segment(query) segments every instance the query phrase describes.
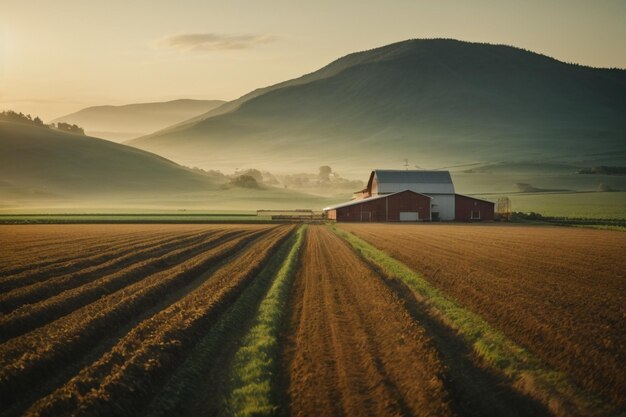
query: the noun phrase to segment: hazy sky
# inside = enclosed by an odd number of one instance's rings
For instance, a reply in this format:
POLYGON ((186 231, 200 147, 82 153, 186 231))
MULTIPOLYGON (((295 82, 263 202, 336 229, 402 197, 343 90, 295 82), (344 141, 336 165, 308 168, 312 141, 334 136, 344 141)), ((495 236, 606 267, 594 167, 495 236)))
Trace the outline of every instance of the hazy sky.
POLYGON ((129 0, 34 0, 28 1, 0 0, 0 110, 9 108, 42 116, 46 120, 92 105, 158 101, 182 98, 233 99, 253 89, 311 72, 345 54, 411 38, 445 37, 471 41, 510 44, 543 53, 565 61, 603 67, 626 67, 626 0, 543 0, 539 1, 457 0, 368 1, 364 0, 320 1, 289 1, 129 0))

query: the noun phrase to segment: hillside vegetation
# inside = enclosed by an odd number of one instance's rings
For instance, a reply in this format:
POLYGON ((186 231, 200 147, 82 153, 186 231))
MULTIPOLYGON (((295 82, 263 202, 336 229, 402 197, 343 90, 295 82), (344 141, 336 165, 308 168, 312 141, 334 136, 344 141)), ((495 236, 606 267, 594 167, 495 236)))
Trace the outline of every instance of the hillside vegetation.
POLYGON ((135 195, 139 193, 153 194, 167 192, 181 192, 206 188, 216 188, 215 180, 208 175, 196 173, 162 157, 130 147, 100 139, 20 123, 0 122, 0 185, 6 193, 10 188, 32 196, 45 195, 62 197, 104 195, 135 195))
POLYGON ((201 166, 210 154, 214 168, 250 166, 262 168, 279 165, 285 170, 328 163, 345 172, 349 170, 361 174, 372 168, 399 165, 404 157, 412 163, 431 168, 453 163, 563 160, 578 161, 598 152, 624 151, 626 125, 626 70, 600 69, 564 63, 546 56, 507 46, 440 40, 412 40, 346 56, 311 74, 253 92, 184 123, 129 142, 133 146, 157 152, 180 162, 201 166))

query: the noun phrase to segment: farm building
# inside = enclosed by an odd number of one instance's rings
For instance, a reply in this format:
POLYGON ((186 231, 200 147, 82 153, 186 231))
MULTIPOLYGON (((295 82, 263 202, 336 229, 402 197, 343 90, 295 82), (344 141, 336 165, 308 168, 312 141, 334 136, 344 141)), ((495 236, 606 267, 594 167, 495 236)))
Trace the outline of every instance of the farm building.
POLYGON ((494 203, 462 195, 456 194, 450 173, 446 171, 404 170, 374 170, 370 175, 366 188, 356 193, 352 201, 328 207, 324 209, 328 219, 339 221, 362 222, 411 221, 463 221, 494 220, 494 203))

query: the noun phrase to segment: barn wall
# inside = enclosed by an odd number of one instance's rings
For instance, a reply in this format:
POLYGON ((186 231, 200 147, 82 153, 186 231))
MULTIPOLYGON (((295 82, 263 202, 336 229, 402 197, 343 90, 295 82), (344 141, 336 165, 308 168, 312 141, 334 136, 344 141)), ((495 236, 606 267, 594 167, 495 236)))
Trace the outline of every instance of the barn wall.
POLYGON ((337 218, 337 210, 333 210, 335 209, 326 211, 326 215, 328 220, 336 220, 337 218))
POLYGON ((489 221, 494 220, 494 212, 495 204, 487 201, 476 199, 466 196, 456 194, 455 197, 455 215, 456 221, 489 221), (472 211, 480 213, 480 219, 472 219, 471 217, 472 211))
POLYGON ((369 201, 365 199, 357 204, 345 207, 337 208, 337 221, 342 222, 384 222, 385 218, 386 198, 369 201))
POLYGON ((400 212, 418 212, 419 220, 422 221, 430 221, 430 207, 431 199, 426 196, 409 192, 404 192, 387 197, 389 210, 388 221, 400 221, 400 212))
POLYGON ((327 211, 329 212, 329 219, 332 211, 336 211, 336 220, 339 222, 373 222, 400 221, 400 212, 417 212, 420 220, 430 220, 430 198, 422 195, 410 192, 404 192, 387 197, 369 201, 366 199, 356 204, 327 211))

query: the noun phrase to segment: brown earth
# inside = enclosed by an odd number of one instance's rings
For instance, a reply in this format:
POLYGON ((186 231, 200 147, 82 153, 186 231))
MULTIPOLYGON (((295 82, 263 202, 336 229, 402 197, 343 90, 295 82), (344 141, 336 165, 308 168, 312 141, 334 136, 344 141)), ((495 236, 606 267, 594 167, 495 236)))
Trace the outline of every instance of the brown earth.
POLYGON ((623 370, 626 358, 626 233, 611 231, 566 228, 488 225, 360 225, 340 225, 417 271, 445 293, 481 316, 516 342, 524 346, 554 368, 565 371, 580 385, 608 398, 618 406, 626 405, 626 374, 623 370))
POLYGON ((82 259, 125 244, 131 244, 154 239, 161 240, 173 236, 197 232, 199 227, 191 225, 172 225, 165 230, 162 225, 0 225, 0 282, 4 281, 6 275, 13 275, 22 272, 33 274, 47 273, 56 266, 64 272, 68 272, 65 267, 82 259))
MULTIPOLYGON (((15 312, 21 321, 28 319, 28 333, 17 327, 10 331, 18 335, 0 344, 0 415, 21 415, 30 405, 52 393, 108 353, 118 343, 146 322, 185 300, 212 296, 211 283, 223 282, 226 288, 232 286, 234 295, 248 281, 235 281, 235 272, 239 266, 254 272, 256 260, 263 259, 266 253, 290 229, 271 225, 150 225, 112 227, 108 231, 100 226, 83 225, 34 228, 23 226, 0 228, 4 232, 16 228, 15 239, 2 235, 0 239, 12 244, 6 252, 0 247, 0 259, 12 258, 12 253, 22 261, 9 262, 11 267, 3 269, 5 279, 35 273, 40 269, 50 268, 50 277, 42 276, 34 286, 39 286, 68 276, 63 266, 80 276, 80 265, 92 270, 95 276, 73 288, 29 305, 19 306, 15 312), (111 262, 116 257, 100 256, 108 249, 117 253, 124 262, 111 262), (28 268, 28 253, 33 259, 34 267, 28 268), (88 254, 81 258, 83 244, 88 254), (144 247, 145 251, 134 251, 134 247, 144 247), (128 258, 131 253, 137 253, 137 259, 128 258), (54 242, 54 233, 58 233, 58 240, 54 242), (124 232, 125 227, 133 233, 124 232)), ((228 296, 221 301, 199 302, 205 309, 228 304, 228 296)), ((176 317, 182 319, 182 313, 197 314, 201 310, 190 305, 176 317)), ((196 329, 187 341, 192 344, 199 335, 196 329)), ((1 316, 10 325, 13 315, 1 316)), ((155 354, 148 359, 160 360, 155 354)), ((253 275, 241 272, 247 279, 253 275)))
POLYGON ((213 274, 200 286, 177 302, 136 326, 107 353, 97 361, 85 368, 65 385, 33 405, 25 414, 35 416, 53 416, 61 414, 80 416, 105 415, 113 416, 138 415, 163 379, 179 364, 184 356, 204 332, 208 330, 220 313, 228 307, 254 277, 279 243, 285 239, 294 227, 282 226, 271 230, 263 238, 256 241, 239 256, 213 274))
POLYGON ((383 283, 380 277, 370 270, 344 242, 325 227, 310 226, 294 290, 294 308, 290 319, 287 346, 285 355, 288 366, 289 392, 291 414, 295 416, 394 416, 398 415, 437 416, 453 415, 442 378, 444 366, 425 331, 411 317, 396 294, 383 283))

